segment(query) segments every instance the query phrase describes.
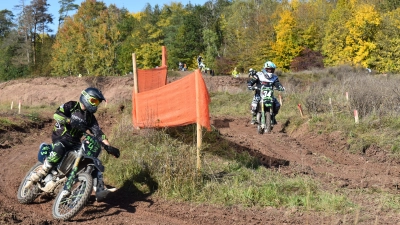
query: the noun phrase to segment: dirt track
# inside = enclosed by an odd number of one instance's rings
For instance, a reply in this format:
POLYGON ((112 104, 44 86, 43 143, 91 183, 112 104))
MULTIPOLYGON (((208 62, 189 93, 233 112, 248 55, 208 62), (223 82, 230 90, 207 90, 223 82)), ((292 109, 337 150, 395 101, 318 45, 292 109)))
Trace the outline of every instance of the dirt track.
MULTIPOLYGON (((400 224, 400 216, 393 212, 383 210, 379 202, 371 200, 377 195, 370 194, 369 199, 358 193, 362 190, 383 189, 392 193, 397 193, 400 179, 400 170, 395 161, 390 161, 385 153, 373 147, 367 149, 363 155, 355 155, 347 152, 347 145, 339 132, 328 135, 316 135, 308 132, 306 126, 291 134, 286 132, 285 125, 291 121, 279 121, 272 134, 258 135, 255 128, 249 124, 249 118, 212 118, 212 123, 228 141, 239 150, 248 151, 260 158, 266 167, 277 170, 286 175, 305 174, 320 181, 325 188, 348 190, 352 195, 352 200, 361 205, 361 209, 347 215, 330 215, 314 212, 302 212, 294 210, 267 208, 260 209, 220 208, 211 206, 168 202, 150 197, 136 196, 122 189, 111 195, 106 202, 98 203, 92 198, 85 209, 71 222, 61 222, 53 220, 51 216, 51 200, 39 199, 33 205, 20 205, 15 198, 20 181, 27 171, 36 161, 37 148, 41 142, 50 142, 51 121, 44 128, 27 130, 25 133, 17 132, 0 133, 0 137, 8 137, 8 144, 0 143, 0 158, 0 215, 0 224, 171 224, 219 224, 223 225, 242 224, 356 224, 400 224)), ((35 105, 49 104, 56 106, 75 95, 77 100, 80 91, 93 82, 103 86, 105 96, 112 102, 122 103, 130 100, 133 80, 127 77, 113 78, 101 80, 87 80, 69 77, 64 79, 48 78, 41 78, 0 83, 0 103, 22 100, 23 103, 35 105)), ((211 77, 205 76, 206 84, 212 91, 221 90, 236 91, 241 82, 230 77, 211 77)))

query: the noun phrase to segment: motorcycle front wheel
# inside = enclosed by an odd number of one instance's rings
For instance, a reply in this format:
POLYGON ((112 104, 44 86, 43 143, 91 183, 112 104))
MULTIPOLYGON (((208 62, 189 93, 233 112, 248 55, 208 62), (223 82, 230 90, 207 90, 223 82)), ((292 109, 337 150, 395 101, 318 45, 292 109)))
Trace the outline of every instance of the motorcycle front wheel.
POLYGON ((66 221, 74 217, 77 213, 83 209, 92 192, 93 184, 92 176, 87 173, 80 173, 75 180, 71 188, 69 196, 63 196, 63 192, 61 189, 56 198, 52 208, 53 218, 66 221))
POLYGON ((39 169, 42 165, 42 163, 41 162, 37 162, 27 173, 21 182, 19 187, 18 189, 17 198, 20 203, 24 204, 28 204, 33 202, 40 193, 41 191, 36 183, 32 183, 29 187, 26 187, 27 183, 29 180, 32 174, 33 173, 39 169))
POLYGON ((257 113, 257 121, 258 125, 257 126, 257 130, 259 134, 263 134, 264 133, 264 129, 262 125, 262 117, 261 119, 262 115, 259 111, 259 113, 257 113))
POLYGON ((266 112, 265 115, 266 118, 265 119, 266 124, 265 133, 268 133, 272 131, 272 119, 271 114, 270 112, 266 112))

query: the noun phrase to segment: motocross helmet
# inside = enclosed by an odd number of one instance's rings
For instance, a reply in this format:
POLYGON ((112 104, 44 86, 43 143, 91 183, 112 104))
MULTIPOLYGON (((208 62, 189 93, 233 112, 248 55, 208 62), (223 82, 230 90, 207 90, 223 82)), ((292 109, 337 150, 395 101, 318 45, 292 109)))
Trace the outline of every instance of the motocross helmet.
POLYGON ((86 89, 81 92, 80 101, 90 113, 95 113, 97 110, 98 106, 103 100, 106 101, 101 91, 96 88, 93 88, 91 87, 86 89))
POLYGON ((264 68, 266 72, 266 76, 269 78, 271 78, 273 73, 274 73, 275 69, 276 69, 276 65, 272 62, 271 61, 267 61, 264 65, 264 68))

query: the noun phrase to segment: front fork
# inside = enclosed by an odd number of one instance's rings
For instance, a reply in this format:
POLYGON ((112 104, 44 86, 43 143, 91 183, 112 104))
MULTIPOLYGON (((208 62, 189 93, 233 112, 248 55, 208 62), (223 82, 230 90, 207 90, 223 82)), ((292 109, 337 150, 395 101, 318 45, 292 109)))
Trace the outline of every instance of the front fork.
POLYGON ((80 152, 79 151, 77 158, 75 160, 74 165, 68 178, 64 186, 63 190, 65 190, 70 191, 75 179, 77 174, 78 168, 79 163, 82 157, 82 153, 80 152))
MULTIPOLYGON (((265 108, 268 107, 264 105, 265 103, 261 100, 259 103, 259 107, 261 107, 260 110, 261 114, 260 123, 261 128, 264 129, 266 128, 266 123, 265 108)), ((271 120, 272 122, 273 114, 273 103, 270 107, 269 105, 270 111, 271 112, 266 112, 271 114, 271 120)))
POLYGON ((265 117, 264 102, 261 100, 259 104, 259 105, 261 112, 260 124, 262 129, 265 129, 266 125, 265 117))

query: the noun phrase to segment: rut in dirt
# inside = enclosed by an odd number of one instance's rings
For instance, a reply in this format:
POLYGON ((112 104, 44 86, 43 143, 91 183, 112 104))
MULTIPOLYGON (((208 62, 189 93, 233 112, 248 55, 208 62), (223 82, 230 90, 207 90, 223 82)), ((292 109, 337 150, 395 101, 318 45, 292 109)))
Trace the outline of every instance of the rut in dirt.
POLYGON ((291 134, 287 133, 286 128, 290 121, 282 121, 274 127, 271 133, 267 134, 258 134, 256 126, 250 124, 250 118, 214 118, 213 124, 219 131, 238 151, 247 151, 252 155, 260 159, 263 165, 269 168, 276 168, 286 174, 307 174, 325 183, 341 188, 345 187, 350 188, 366 188, 370 187, 379 188, 393 192, 398 192, 397 187, 400 180, 400 170, 397 166, 397 162, 387 162, 387 160, 381 160, 375 153, 373 148, 367 150, 367 154, 361 155, 353 154, 347 151, 348 145, 339 132, 334 133, 327 135, 323 134, 319 135, 308 132, 305 126, 291 134))

